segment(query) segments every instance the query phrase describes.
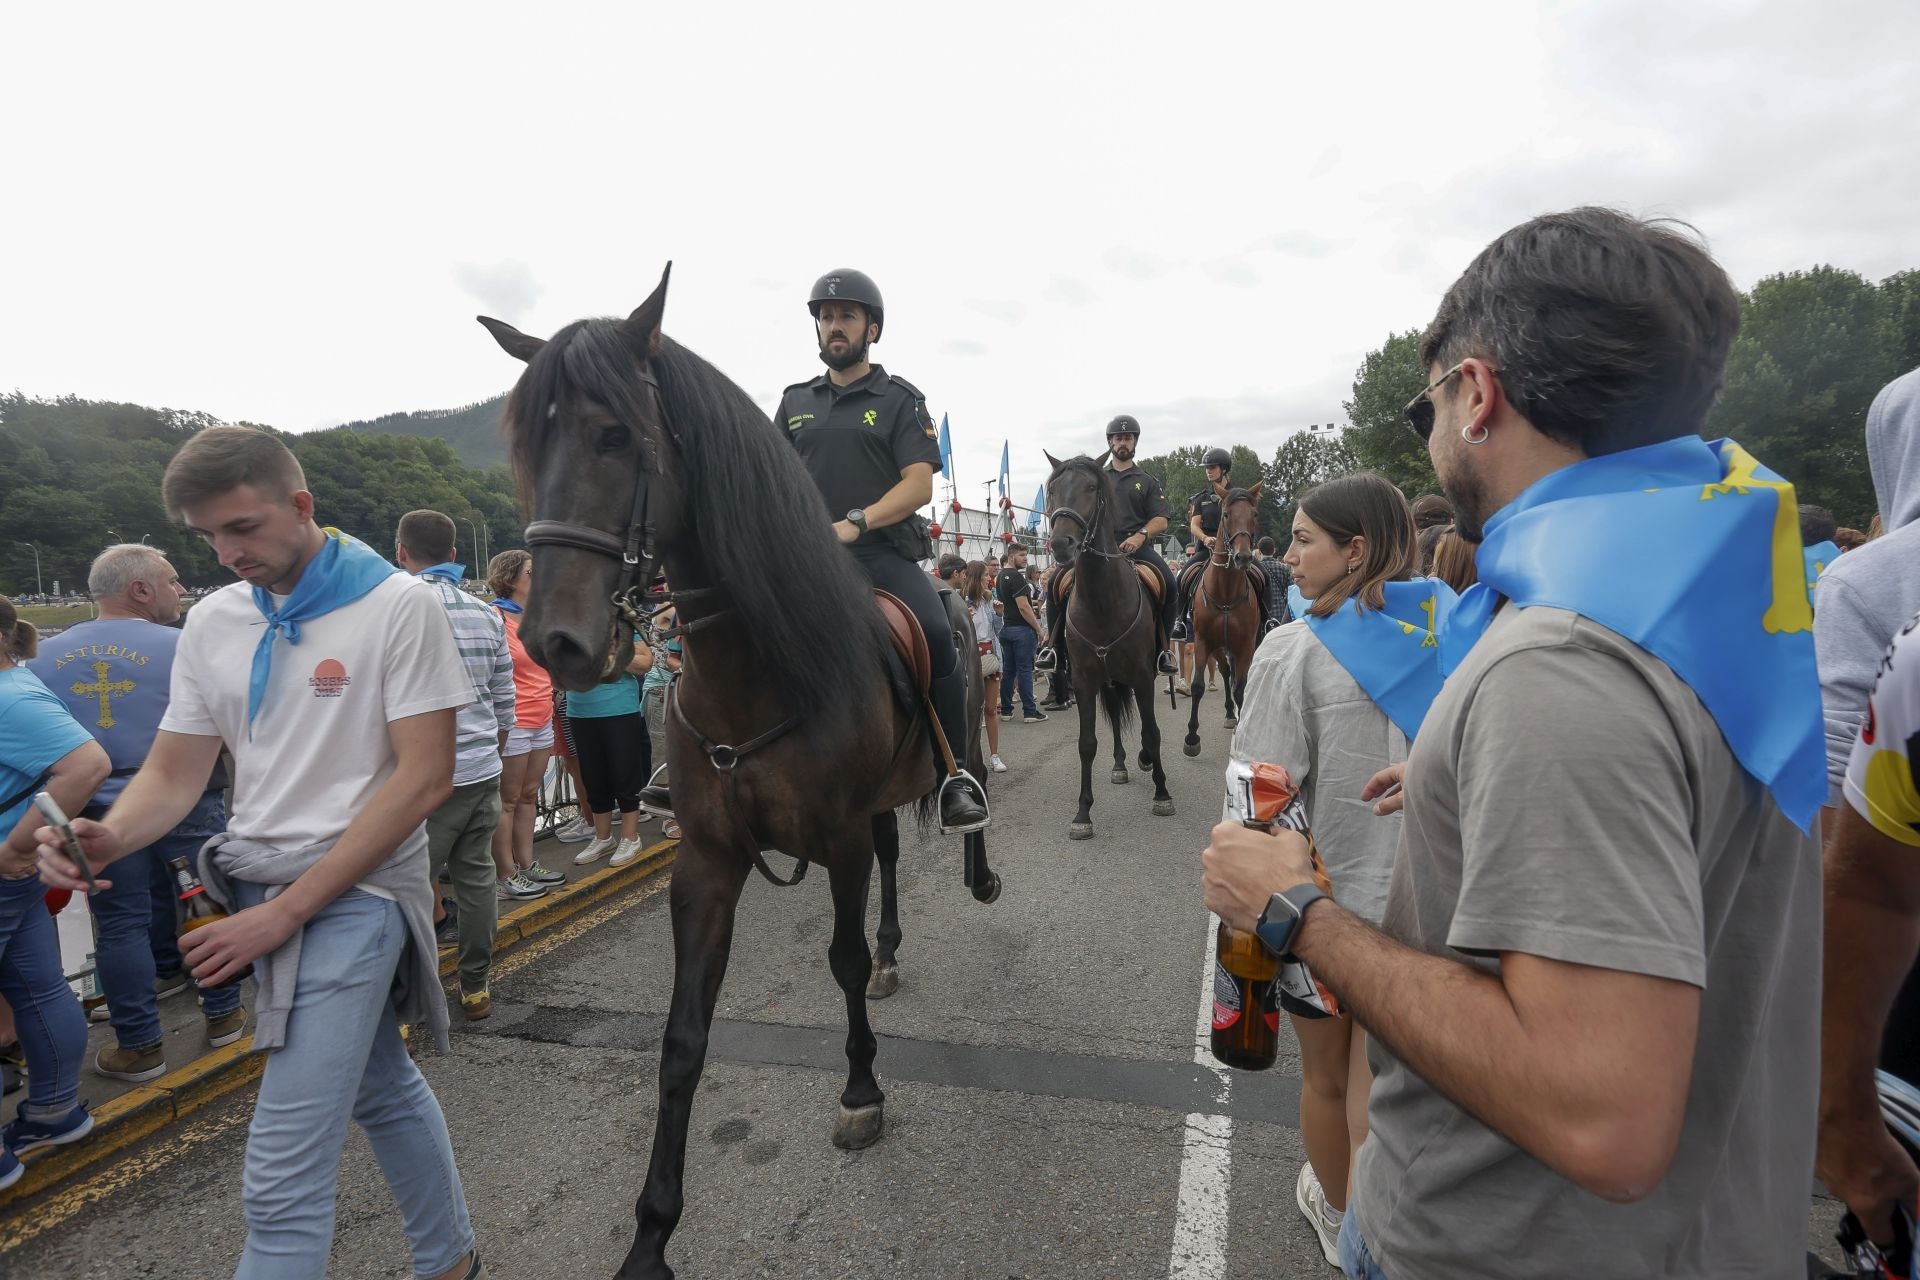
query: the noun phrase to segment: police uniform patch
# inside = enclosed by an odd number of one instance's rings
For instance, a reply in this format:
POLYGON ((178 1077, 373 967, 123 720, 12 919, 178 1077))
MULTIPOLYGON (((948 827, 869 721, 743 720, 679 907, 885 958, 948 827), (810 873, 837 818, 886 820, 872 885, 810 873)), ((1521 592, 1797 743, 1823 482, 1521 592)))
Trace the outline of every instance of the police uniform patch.
POLYGON ((937 440, 937 431, 924 400, 915 400, 915 413, 923 434, 928 440, 937 440))

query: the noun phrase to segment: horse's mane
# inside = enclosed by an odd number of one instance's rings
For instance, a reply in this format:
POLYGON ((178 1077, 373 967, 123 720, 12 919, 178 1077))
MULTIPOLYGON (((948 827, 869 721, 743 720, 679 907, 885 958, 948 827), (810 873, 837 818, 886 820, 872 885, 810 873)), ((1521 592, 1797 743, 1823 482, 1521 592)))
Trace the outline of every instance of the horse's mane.
MULTIPOLYGON (((700 564, 743 616, 757 672, 776 683, 793 716, 804 718, 847 715, 848 693, 879 670, 888 642, 867 581, 834 535, 820 493, 795 450, 743 390, 698 355, 668 338, 652 362, 683 465, 687 538, 700 564)), ((559 402, 574 387, 606 405, 623 422, 635 427, 648 416, 631 351, 609 318, 571 324, 535 355, 506 413, 516 470, 523 478, 556 426, 539 407, 559 402)))

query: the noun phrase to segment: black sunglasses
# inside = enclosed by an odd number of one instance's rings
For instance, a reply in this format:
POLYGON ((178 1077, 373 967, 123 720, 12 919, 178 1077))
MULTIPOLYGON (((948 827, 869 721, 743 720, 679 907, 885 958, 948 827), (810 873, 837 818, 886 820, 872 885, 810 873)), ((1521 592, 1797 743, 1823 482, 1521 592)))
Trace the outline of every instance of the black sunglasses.
POLYGON ((1435 423, 1436 411, 1431 399, 1431 394, 1465 367, 1463 361, 1441 375, 1408 402, 1402 411, 1412 429, 1424 443, 1430 438, 1435 423))

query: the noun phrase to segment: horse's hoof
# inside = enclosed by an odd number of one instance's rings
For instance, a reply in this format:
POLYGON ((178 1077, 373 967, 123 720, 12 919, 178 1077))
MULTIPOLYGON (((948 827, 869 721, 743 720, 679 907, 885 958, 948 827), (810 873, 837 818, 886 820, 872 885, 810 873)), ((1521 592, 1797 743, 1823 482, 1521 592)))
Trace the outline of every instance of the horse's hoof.
POLYGON ((1153 803, 1151 812, 1155 816, 1173 816, 1175 812, 1174 801, 1170 798, 1163 800, 1157 800, 1153 803))
POLYGON ((1092 822, 1081 823, 1077 822, 1070 824, 1069 838, 1075 840, 1091 839, 1095 833, 1092 822))
POLYGON ((1001 879, 997 873, 990 873, 988 881, 985 885, 975 887, 972 891, 977 901, 983 904, 990 904, 998 900, 1001 894, 1002 886, 1001 879))
POLYGON ((897 991, 900 981, 897 965, 888 965, 883 967, 877 966, 873 969, 866 990, 866 997, 870 1000, 886 999, 897 991))
POLYGON ((1139 754, 1138 759, 1139 767, 1144 771, 1149 771, 1152 769, 1154 762, 1153 758, 1143 749, 1139 754))
POLYGON ((1236 728, 1238 722, 1237 717, 1229 717, 1224 720, 1224 726, 1229 729, 1236 728))
POLYGON ((1201 746, 1198 738, 1187 740, 1183 745, 1182 750, 1184 755, 1188 757, 1196 757, 1200 754, 1201 746))
POLYGON ((839 1107, 839 1114, 832 1133, 832 1141, 835 1146, 847 1150, 860 1150, 873 1144, 881 1136, 883 1124, 883 1104, 877 1103, 858 1108, 848 1108, 844 1104, 839 1107))
POLYGON ((1129 781, 1129 773, 1124 767, 1113 769, 1110 776, 1110 782, 1115 785, 1126 785, 1129 781))

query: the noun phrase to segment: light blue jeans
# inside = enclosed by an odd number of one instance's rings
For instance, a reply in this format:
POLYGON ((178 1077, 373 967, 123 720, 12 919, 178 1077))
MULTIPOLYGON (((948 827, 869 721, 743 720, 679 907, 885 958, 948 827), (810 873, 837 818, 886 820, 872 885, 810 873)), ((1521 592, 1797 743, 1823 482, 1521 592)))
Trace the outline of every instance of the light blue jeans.
POLYGON ((1365 1242, 1350 1201, 1338 1241, 1338 1253, 1343 1274, 1351 1280, 1388 1280, 1387 1276, 1374 1259, 1365 1242))
MULTIPOLYGON (((338 1173, 350 1115, 364 1129, 399 1206, 416 1276, 435 1276, 452 1269, 474 1248, 475 1241, 442 1110, 401 1039, 391 998, 392 981, 407 944, 407 932, 397 903, 351 889, 307 922, 286 1044, 268 1057, 245 1152, 242 1199, 249 1232, 235 1280, 324 1280, 334 1228, 338 1173)), ((242 908, 264 901, 265 886, 236 883, 242 908)))
POLYGON ((79 1076, 87 1042, 87 1025, 79 1003, 64 978, 56 929, 45 903, 45 888, 36 873, 23 877, 0 879, 0 993, 13 1008, 17 1036, 28 1063, 28 1090, 24 1113, 34 1118, 56 1118, 66 1115, 77 1102, 79 1076))

